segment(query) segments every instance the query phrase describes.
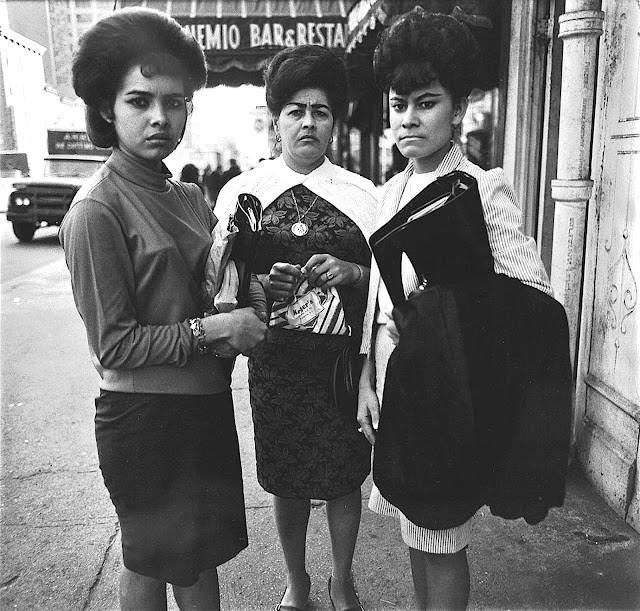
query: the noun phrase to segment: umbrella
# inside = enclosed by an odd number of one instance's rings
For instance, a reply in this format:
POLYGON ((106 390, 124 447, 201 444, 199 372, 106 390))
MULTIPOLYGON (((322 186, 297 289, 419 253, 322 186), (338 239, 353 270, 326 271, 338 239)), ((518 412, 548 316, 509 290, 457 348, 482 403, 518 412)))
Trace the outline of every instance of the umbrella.
POLYGON ((238 195, 236 209, 231 221, 238 230, 232 245, 231 257, 234 261, 238 269, 239 281, 239 286, 237 298, 238 307, 246 307, 248 303, 250 279, 255 260, 258 237, 262 227, 262 205, 259 199, 252 194, 242 193, 238 195))

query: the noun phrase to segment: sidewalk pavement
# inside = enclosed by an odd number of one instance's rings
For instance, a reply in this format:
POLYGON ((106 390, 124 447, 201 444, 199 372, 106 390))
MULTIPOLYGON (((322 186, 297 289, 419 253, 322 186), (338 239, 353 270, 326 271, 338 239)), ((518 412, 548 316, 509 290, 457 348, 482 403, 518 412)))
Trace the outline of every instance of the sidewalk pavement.
MULTIPOLYGON (((640 536, 609 508, 580 473, 571 473, 564 508, 556 509, 539 525, 529 526, 523 520, 509 521, 494 517, 485 508, 476 522, 474 540, 468 551, 472 584, 469 609, 473 610, 640 609, 640 536)), ((270 496, 261 489, 256 481, 251 417, 246 377, 246 359, 241 358, 235 367, 233 387, 244 472, 249 547, 219 570, 222 609, 236 611, 270 610, 279 602, 285 585, 284 565, 273 522, 270 496)), ((407 549, 394 520, 377 515, 366 508, 372 481, 370 477, 363 486, 363 514, 353 567, 355 583, 366 611, 399 611, 411 608, 413 590, 407 549)), ((308 611, 329 611, 331 606, 327 593, 327 580, 331 569, 329 540, 324 503, 314 501, 309 525, 307 561, 312 583, 308 611)), ((109 549, 100 578, 85 609, 105 611, 117 610, 117 584, 120 565, 120 540, 118 536, 109 549)), ((171 595, 169 610, 178 610, 171 595)))

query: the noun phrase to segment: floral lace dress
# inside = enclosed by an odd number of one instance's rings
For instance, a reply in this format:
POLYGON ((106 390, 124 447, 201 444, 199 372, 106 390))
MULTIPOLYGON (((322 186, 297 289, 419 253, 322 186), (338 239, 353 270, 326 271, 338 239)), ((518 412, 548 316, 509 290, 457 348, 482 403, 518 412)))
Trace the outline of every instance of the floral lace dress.
MULTIPOLYGON (((367 295, 365 291, 342 285, 338 290, 352 336, 323 335, 299 330, 274 329, 267 343, 253 352, 249 360, 249 383, 255 438, 258 481, 265 490, 280 497, 328 499, 339 498, 357 489, 369 474, 371 447, 362 434, 357 431, 357 420, 340 412, 333 403, 331 392, 331 374, 333 365, 341 349, 349 342, 359 345, 367 295)), ((289 189, 265 209, 255 268, 256 273, 268 273, 274 263, 281 262, 304 265, 314 253, 328 253, 340 259, 370 266, 370 253, 365 238, 356 224, 330 203, 317 196, 301 184, 293 188, 300 212, 310 231, 299 238, 290 230, 299 218, 289 189)))

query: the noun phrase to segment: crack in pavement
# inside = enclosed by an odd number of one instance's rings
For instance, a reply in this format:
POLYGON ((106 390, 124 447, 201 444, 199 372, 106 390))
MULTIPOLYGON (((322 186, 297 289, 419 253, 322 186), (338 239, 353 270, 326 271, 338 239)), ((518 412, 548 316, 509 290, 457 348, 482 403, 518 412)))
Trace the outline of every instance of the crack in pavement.
POLYGON ((75 526, 93 526, 97 524, 101 524, 110 523, 113 519, 113 514, 108 516, 99 516, 93 517, 89 520, 85 521, 68 521, 62 520, 54 521, 43 524, 36 524, 29 522, 5 522, 4 527, 26 527, 35 529, 50 528, 65 528, 75 526))
POLYGON ((83 470, 62 469, 58 470, 42 470, 22 475, 12 475, 1 477, 0 481, 7 481, 11 480, 16 481, 23 481, 35 477, 43 475, 60 474, 87 474, 96 473, 100 470, 96 467, 95 469, 83 470))
POLYGON ((102 562, 93 582, 89 588, 85 602, 82 608, 82 611, 88 610, 93 594, 99 583, 103 574, 108 557, 117 537, 119 530, 119 523, 116 519, 114 526, 114 531, 110 537, 103 556, 102 562))
POLYGON ((20 574, 18 573, 7 580, 1 583, 0 584, 0 589, 5 589, 8 587, 20 577, 20 574))

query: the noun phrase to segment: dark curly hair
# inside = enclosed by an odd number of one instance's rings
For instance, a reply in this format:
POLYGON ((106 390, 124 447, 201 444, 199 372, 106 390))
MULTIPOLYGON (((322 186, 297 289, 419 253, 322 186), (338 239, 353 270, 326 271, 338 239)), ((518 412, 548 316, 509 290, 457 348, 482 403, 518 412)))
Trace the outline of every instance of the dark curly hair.
POLYGON ((318 88, 326 93, 334 118, 344 116, 348 99, 348 80, 346 68, 342 60, 333 51, 316 45, 301 45, 303 46, 285 48, 274 56, 264 71, 264 79, 266 87, 266 101, 271 114, 278 116, 288 100, 298 91, 308 88, 318 88))
POLYGON ((480 52, 475 38, 467 26, 453 17, 436 13, 428 13, 419 6, 403 15, 392 25, 381 33, 380 38, 374 53, 374 73, 377 84, 384 91, 391 89, 403 95, 425 86, 437 79, 451 94, 455 100, 467 97, 476 85, 480 70, 480 52))
POLYGON ((115 98, 123 76, 134 64, 140 64, 144 75, 166 74, 178 76, 184 80, 187 98, 191 99, 193 92, 206 84, 207 69, 203 51, 194 38, 169 16, 156 10, 139 8, 126 8, 114 12, 94 24, 82 37, 79 48, 74 57, 72 66, 73 86, 77 95, 85 102, 87 130, 90 139, 97 147, 108 148, 117 144, 115 127, 101 116, 100 111, 107 109, 112 111, 115 98))

